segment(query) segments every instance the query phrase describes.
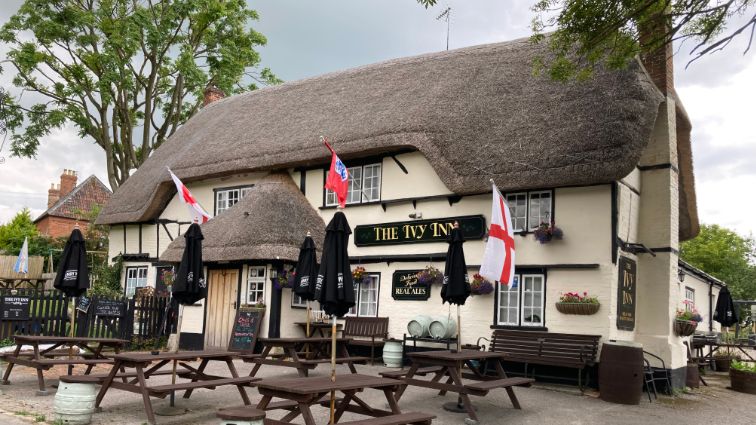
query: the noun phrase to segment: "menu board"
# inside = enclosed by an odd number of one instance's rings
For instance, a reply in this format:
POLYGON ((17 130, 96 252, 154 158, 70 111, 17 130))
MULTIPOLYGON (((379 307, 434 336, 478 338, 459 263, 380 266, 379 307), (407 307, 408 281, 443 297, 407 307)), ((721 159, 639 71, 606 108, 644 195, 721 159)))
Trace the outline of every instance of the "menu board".
POLYGON ((264 310, 247 308, 238 308, 234 321, 228 348, 229 351, 235 351, 252 352, 254 349, 264 314, 264 310))
POLYGON ((78 298, 77 310, 82 312, 85 313, 87 312, 91 304, 91 299, 83 295, 78 298))
POLYGON ((22 321, 29 320, 30 316, 30 298, 25 296, 2 296, 2 303, 0 306, 3 320, 15 320, 22 321))
POLYGON ((97 316, 120 317, 124 316, 125 307, 125 303, 121 301, 102 299, 96 301, 95 308, 95 313, 97 316))

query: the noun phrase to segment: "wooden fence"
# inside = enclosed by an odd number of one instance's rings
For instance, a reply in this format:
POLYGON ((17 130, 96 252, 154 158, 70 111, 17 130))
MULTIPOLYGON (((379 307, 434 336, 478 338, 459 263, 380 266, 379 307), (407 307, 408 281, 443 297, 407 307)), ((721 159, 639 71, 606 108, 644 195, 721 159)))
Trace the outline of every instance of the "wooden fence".
MULTIPOLYGON (((169 309, 170 299, 166 297, 152 296, 128 299, 124 298, 105 298, 96 296, 90 298, 88 305, 78 303, 77 308, 75 332, 77 336, 88 337, 117 338, 129 340, 134 345, 149 344, 175 330, 175 309, 169 309)), ((16 290, 14 294, 9 290, 0 289, 0 302, 4 303, 6 297, 29 297, 28 319, 25 315, 23 320, 9 320, 0 315, 0 339, 10 338, 14 335, 35 335, 68 336, 70 327, 70 299, 58 291, 16 290)))

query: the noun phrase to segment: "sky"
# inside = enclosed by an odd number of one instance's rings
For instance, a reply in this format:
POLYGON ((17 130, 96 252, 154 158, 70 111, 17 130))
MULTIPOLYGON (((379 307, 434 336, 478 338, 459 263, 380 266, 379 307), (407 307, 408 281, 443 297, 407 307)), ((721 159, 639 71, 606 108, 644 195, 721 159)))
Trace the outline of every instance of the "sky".
MULTIPOLYGON (((412 0, 249 0, 250 7, 258 11, 261 19, 251 25, 267 37, 268 44, 260 50, 263 65, 271 68, 278 77, 290 81, 390 59, 444 50, 446 46, 446 23, 435 19, 446 7, 451 7, 450 49, 499 42, 529 36, 533 0, 449 0, 427 10, 412 0)), ((692 139, 699 215, 701 223, 717 224, 731 228, 745 235, 756 232, 756 221, 749 216, 756 210, 756 197, 749 195, 756 185, 756 135, 754 130, 756 89, 756 47, 744 56, 747 40, 742 36, 721 51, 694 62, 687 67, 689 46, 676 46, 675 65, 675 87, 693 123, 692 139)), ((64 167, 77 170, 80 182, 93 173, 107 184, 104 154, 91 140, 81 139, 74 128, 66 127, 44 138, 36 159, 11 158, 6 144, 0 155, 0 199, 0 223, 7 221, 22 208, 29 207, 34 217, 46 209, 47 190, 53 182, 57 183, 64 167)), ((5 22, 17 9, 22 0, 4 0, 0 12, 0 22, 5 22)), ((0 85, 7 87, 12 76, 8 71, 0 77, 0 85)), ((7 49, 0 44, 0 57, 4 57, 7 49)))

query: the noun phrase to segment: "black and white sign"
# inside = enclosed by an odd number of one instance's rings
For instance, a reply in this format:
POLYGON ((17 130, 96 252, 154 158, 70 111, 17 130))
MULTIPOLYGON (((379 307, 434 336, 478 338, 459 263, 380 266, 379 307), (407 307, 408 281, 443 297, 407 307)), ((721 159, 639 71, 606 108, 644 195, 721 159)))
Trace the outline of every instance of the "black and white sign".
POLYGON ((23 296, 4 296, 2 299, 1 311, 3 320, 13 320, 22 321, 29 320, 30 316, 30 298, 23 296))

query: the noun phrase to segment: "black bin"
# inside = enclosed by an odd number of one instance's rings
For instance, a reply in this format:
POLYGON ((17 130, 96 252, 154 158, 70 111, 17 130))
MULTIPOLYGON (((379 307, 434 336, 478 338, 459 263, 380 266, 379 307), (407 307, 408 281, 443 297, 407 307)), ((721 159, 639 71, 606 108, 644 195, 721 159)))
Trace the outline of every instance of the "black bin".
POLYGON ((619 404, 638 405, 642 396, 643 378, 643 348, 641 344, 627 341, 615 341, 602 344, 599 368, 599 386, 600 398, 605 401, 619 404))

